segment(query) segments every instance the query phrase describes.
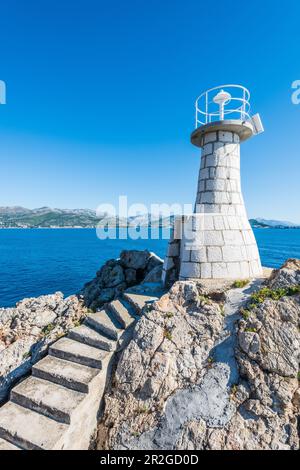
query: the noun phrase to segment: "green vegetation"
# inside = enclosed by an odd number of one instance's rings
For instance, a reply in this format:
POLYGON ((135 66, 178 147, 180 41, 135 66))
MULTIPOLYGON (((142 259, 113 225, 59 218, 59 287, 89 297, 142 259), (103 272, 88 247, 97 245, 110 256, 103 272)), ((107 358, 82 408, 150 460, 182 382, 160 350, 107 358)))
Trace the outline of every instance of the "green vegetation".
POLYGON ((284 288, 271 289, 267 287, 265 287, 256 292, 251 295, 251 299, 252 303, 251 304, 253 307, 263 302, 268 298, 269 298, 276 301, 280 299, 285 296, 292 296, 297 294, 300 293, 300 285, 294 285, 296 286, 291 286, 284 288))
POLYGON ((45 336, 49 334, 55 327, 56 326, 52 323, 49 324, 42 329, 42 333, 44 337, 45 336))
POLYGON ((171 332, 167 329, 165 329, 164 332, 164 337, 169 340, 171 341, 172 340, 172 336, 171 332))
POLYGON ((87 308, 87 312, 88 314, 92 314, 96 312, 96 310, 95 309, 87 308))
POLYGON ((233 282, 232 287, 233 288, 242 288, 246 286, 250 282, 249 279, 245 279, 243 280, 237 280, 233 282))
POLYGON ((143 407, 139 407, 137 411, 138 414, 148 413, 149 411, 149 409, 145 406, 141 406, 143 407))
POLYGON ((211 298, 210 300, 207 296, 201 295, 200 294, 197 298, 198 302, 200 302, 204 304, 212 304, 211 298))
POLYGON ((246 320, 248 319, 250 315, 250 311, 249 310, 242 307, 240 310, 240 312, 244 319, 246 320))
POLYGON ((56 339, 59 339, 65 336, 66 336, 67 333, 65 332, 61 332, 57 334, 56 339))
POLYGON ((173 317, 175 315, 171 312, 167 312, 165 315, 165 318, 169 319, 173 317))
POLYGON ((29 351, 23 354, 23 360, 25 360, 29 358, 31 358, 32 354, 31 351, 29 351))
POLYGON ((215 361, 214 357, 210 356, 209 358, 208 356, 207 363, 207 367, 210 368, 211 368, 215 361))
POLYGON ((250 328, 246 328, 245 331, 246 332, 256 333, 257 332, 256 328, 252 327, 248 327, 250 328))

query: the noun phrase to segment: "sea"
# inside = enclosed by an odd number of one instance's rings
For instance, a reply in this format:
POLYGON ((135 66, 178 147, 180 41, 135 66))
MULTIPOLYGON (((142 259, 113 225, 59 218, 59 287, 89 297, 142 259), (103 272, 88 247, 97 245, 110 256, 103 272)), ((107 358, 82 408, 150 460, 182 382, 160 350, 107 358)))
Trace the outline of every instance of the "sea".
MULTIPOLYGON (((154 239, 147 237, 143 234, 143 238, 131 239, 110 238, 104 239, 98 239, 95 229, 1 229, 0 234, 0 307, 10 307, 23 298, 48 294, 60 291, 67 295, 73 294, 79 291, 84 284, 93 278, 98 270, 107 260, 118 257, 123 249, 149 250, 154 252, 161 257, 164 257, 168 240, 158 230, 154 239)), ((275 268, 280 267, 287 258, 300 258, 300 229, 253 229, 257 241, 263 266, 275 268)))

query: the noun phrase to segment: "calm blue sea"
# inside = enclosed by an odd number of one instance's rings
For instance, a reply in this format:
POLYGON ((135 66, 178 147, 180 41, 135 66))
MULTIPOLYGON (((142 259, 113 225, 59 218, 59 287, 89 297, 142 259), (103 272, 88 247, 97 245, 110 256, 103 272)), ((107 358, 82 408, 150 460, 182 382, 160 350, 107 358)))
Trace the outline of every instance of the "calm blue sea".
MULTIPOLYGON (((84 283, 92 279, 99 268, 106 260, 117 257, 122 249, 147 249, 154 252, 163 258, 168 240, 139 240, 99 240, 94 229, 8 229, 0 231, 0 306, 4 307, 11 306, 17 301, 25 297, 29 297, 52 293, 59 290, 67 295, 77 292, 84 283)), ((287 258, 292 257, 300 258, 300 230, 262 229, 256 229, 255 234, 264 266, 279 267, 287 258)))

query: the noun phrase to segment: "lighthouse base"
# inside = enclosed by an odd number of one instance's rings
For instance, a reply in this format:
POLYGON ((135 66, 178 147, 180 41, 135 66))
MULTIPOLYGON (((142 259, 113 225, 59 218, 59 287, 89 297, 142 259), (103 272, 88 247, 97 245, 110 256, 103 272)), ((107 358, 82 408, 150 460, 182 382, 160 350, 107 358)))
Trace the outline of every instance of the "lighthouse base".
POLYGON ((169 242, 167 254, 164 264, 163 280, 166 285, 176 280, 199 279, 247 279, 262 276, 262 270, 259 253, 254 235, 246 216, 232 216, 217 214, 193 214, 176 220, 173 236, 169 242))

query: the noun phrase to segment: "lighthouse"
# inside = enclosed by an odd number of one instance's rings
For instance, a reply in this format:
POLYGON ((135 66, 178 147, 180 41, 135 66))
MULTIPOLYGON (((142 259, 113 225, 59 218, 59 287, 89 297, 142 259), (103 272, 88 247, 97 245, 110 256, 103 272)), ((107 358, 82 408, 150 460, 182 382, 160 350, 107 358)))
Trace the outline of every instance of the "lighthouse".
POLYGON ((163 282, 167 285, 178 279, 246 279, 260 276, 262 272, 260 258, 255 238, 248 219, 241 188, 240 163, 240 147, 243 142, 255 135, 264 131, 259 114, 252 115, 250 105, 250 93, 245 87, 238 85, 223 85, 206 91, 197 98, 195 105, 195 129, 191 135, 191 143, 201 149, 201 160, 194 213, 176 219, 174 229, 169 242, 163 270, 163 282))

